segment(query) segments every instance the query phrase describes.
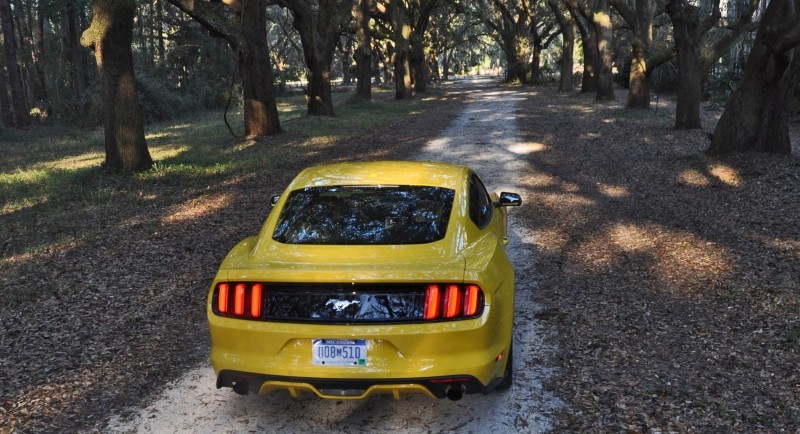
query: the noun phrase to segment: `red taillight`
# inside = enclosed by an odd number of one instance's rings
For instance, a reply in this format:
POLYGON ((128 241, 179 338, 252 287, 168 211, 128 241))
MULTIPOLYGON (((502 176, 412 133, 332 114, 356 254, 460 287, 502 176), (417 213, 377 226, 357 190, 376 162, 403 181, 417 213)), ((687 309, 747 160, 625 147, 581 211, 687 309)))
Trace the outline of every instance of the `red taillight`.
POLYGON ((218 283, 215 292, 215 313, 228 316, 254 318, 261 319, 264 303, 264 284, 260 283, 226 283, 218 283))
POLYGON ((217 304, 217 310, 221 313, 227 313, 229 308, 228 299, 229 301, 229 284, 223 283, 218 285, 217 304))
POLYGON ((463 315, 467 317, 472 316, 476 314, 479 308, 480 296, 480 288, 476 285, 467 285, 465 289, 463 307, 463 315))
POLYGON ((250 297, 250 315, 254 318, 260 318, 261 314, 262 302, 263 284, 254 284, 252 287, 250 297))
POLYGON ((482 311, 484 301, 480 287, 474 284, 462 285, 455 284, 439 285, 434 284, 426 286, 425 301, 423 313, 424 319, 429 320, 454 319, 474 317, 482 311))
POLYGON ((246 284, 235 284, 234 307, 234 314, 240 316, 244 314, 245 310, 245 304, 246 296, 245 298, 246 284))
POLYGON ((444 303, 444 318, 453 318, 461 313, 461 289, 456 285, 448 285, 445 290, 444 303))
POLYGON ((424 311, 424 318, 429 320, 438 318, 440 314, 440 305, 441 294, 440 289, 438 285, 429 285, 426 290, 425 306, 424 311))

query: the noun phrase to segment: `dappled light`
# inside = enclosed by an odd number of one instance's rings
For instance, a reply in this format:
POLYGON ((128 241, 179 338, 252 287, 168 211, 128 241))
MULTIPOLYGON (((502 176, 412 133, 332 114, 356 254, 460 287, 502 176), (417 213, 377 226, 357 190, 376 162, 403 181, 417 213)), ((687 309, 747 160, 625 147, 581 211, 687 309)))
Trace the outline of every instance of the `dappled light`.
POLYGON ((716 179, 723 183, 733 187, 740 187, 742 184, 742 180, 737 170, 726 165, 722 164, 712 164, 709 171, 716 179))
POLYGON ((528 154, 545 150, 547 146, 541 143, 533 142, 519 142, 521 143, 510 144, 507 148, 509 151, 515 154, 522 155, 528 154))
POLYGON ((598 181, 597 186, 598 192, 603 195, 612 198, 621 198, 629 196, 629 191, 627 187, 623 186, 609 185, 598 181))
POLYGON ((171 207, 162 221, 164 224, 177 223, 188 221, 194 221, 218 212, 225 207, 230 206, 234 199, 233 195, 226 193, 217 193, 219 194, 206 195, 191 199, 181 204, 171 207))
POLYGON ((708 177, 696 169, 689 168, 681 172, 678 176, 678 180, 688 185, 698 187, 704 187, 710 185, 710 181, 708 177))

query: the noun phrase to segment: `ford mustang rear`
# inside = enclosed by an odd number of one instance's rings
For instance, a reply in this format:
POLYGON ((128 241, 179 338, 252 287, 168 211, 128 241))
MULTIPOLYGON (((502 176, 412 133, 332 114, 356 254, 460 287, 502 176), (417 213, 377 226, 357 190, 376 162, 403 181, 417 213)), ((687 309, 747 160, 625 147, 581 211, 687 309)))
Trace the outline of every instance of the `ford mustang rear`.
POLYGON ((336 163, 304 170, 274 202, 274 206, 259 234, 241 241, 225 258, 211 286, 207 307, 212 344, 211 358, 219 387, 232 387, 238 394, 288 390, 293 396, 306 391, 325 398, 362 398, 375 393, 423 393, 432 397, 458 399, 465 393, 486 393, 511 386, 511 350, 514 304, 514 276, 506 252, 506 205, 519 205, 520 197, 512 193, 488 194, 476 174, 466 167, 439 163, 402 162, 336 163))

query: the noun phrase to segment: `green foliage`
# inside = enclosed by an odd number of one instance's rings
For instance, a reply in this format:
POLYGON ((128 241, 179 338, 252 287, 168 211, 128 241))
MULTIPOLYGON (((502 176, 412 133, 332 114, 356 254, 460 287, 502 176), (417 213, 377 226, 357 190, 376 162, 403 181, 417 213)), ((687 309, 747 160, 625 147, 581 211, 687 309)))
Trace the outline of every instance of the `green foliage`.
POLYGON ((193 108, 189 98, 167 87, 163 80, 155 79, 147 75, 140 74, 136 79, 139 101, 142 111, 142 115, 146 123, 174 119, 181 113, 183 113, 193 108))

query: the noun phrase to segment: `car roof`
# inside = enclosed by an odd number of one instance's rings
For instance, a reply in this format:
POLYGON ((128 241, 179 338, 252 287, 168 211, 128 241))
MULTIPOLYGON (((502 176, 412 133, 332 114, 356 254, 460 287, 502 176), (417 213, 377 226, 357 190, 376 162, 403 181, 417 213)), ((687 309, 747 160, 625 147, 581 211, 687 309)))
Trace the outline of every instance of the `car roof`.
POLYGON ((432 162, 402 161, 375 161, 373 162, 350 162, 329 164, 308 168, 301 172, 289 186, 289 190, 332 185, 418 185, 443 187, 456 190, 460 188, 465 177, 471 172, 468 167, 446 163, 432 162))

